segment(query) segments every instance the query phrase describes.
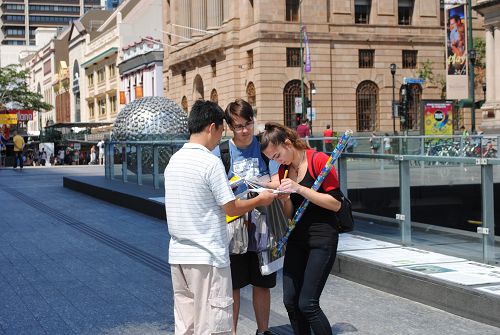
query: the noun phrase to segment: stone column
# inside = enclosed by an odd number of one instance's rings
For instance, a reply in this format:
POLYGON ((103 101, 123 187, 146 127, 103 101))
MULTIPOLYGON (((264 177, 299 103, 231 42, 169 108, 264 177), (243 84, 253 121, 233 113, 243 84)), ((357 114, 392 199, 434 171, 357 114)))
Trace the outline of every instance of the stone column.
POLYGON ((192 28, 199 29, 197 30, 192 30, 192 36, 202 36, 205 34, 199 30, 206 30, 206 24, 207 20, 206 19, 207 11, 206 0, 197 0, 197 5, 191 7, 191 18, 192 28))
POLYGON ((230 1, 232 0, 222 0, 223 2, 223 22, 227 22, 229 20, 230 16, 230 1))
MULTIPOLYGON (((494 92, 494 96, 492 97, 495 102, 500 102, 500 64, 496 63, 494 66, 494 86, 492 91, 494 92)), ((494 43, 494 51, 489 55, 492 55, 491 62, 494 63, 500 53, 500 26, 495 26, 493 35, 494 43)), ((487 86, 487 90, 491 90, 488 88, 487 86)))
POLYGON ((222 0, 207 0, 207 29, 210 30, 215 30, 219 28, 221 26, 222 22, 222 0))
POLYGON ((486 101, 493 101, 494 97, 495 87, 495 63, 494 59, 495 51, 495 42, 493 33, 493 29, 488 26, 485 33, 486 37, 486 84, 487 92, 486 101))
MULTIPOLYGON (((179 7, 178 5, 177 19, 174 20, 175 23, 182 26, 189 27, 191 26, 191 0, 178 0, 179 7)), ((175 27, 174 32, 176 34, 182 36, 186 38, 191 38, 191 30, 186 28, 177 27, 173 26, 175 27)), ((179 38, 179 42, 189 42, 185 39, 179 38)))

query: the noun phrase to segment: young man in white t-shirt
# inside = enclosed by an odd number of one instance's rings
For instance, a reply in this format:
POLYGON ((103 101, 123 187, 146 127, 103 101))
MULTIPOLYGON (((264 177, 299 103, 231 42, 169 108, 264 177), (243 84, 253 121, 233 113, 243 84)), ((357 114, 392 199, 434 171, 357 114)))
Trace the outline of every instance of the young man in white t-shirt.
POLYGON ((190 139, 181 149, 172 156, 165 170, 165 202, 168 228, 171 236, 169 248, 169 261, 171 267, 174 301, 175 334, 232 334, 232 289, 225 215, 240 216, 258 206, 268 205, 277 197, 271 192, 262 192, 254 199, 236 201, 228 182, 224 167, 220 159, 211 153, 221 140, 223 131, 224 111, 214 102, 198 100, 193 106, 188 121, 190 139))

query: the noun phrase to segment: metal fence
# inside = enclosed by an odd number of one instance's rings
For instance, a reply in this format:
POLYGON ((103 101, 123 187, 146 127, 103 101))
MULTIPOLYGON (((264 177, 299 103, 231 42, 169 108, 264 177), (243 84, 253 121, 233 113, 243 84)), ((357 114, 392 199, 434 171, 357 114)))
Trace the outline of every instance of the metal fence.
MULTIPOLYGON (((393 227, 392 240, 404 245, 413 245, 417 242, 412 236, 412 231, 419 229, 444 232, 436 227, 412 220, 412 197, 410 189, 418 184, 425 186, 445 185, 449 183, 471 183, 480 190, 477 196, 481 198, 480 213, 476 232, 462 232, 457 229, 445 229, 446 238, 442 233, 441 238, 445 239, 452 235, 467 237, 468 246, 477 246, 470 252, 477 256, 468 258, 491 264, 496 262, 495 250, 500 256, 500 239, 495 237, 494 204, 494 180, 495 174, 500 180, 500 159, 495 158, 499 137, 473 136, 468 137, 456 136, 392 136, 385 142, 391 145, 383 154, 384 137, 377 137, 380 141, 379 151, 374 154, 370 138, 373 144, 373 137, 355 137, 349 152, 344 153, 338 161, 337 166, 341 189, 345 194, 349 190, 359 189, 362 193, 373 186, 392 187, 398 190, 398 209, 395 217, 382 217, 361 212, 356 213, 356 218, 367 221, 381 221, 393 227), (460 181, 460 175, 466 176, 460 181), (372 179, 367 181, 367 174, 372 179)), ((181 140, 169 141, 117 142, 108 141, 105 145, 105 173, 107 179, 116 179, 141 185, 147 185, 156 189, 163 187, 163 171, 171 155, 187 141, 181 140)), ((319 150, 325 151, 325 138, 309 138, 309 144, 319 150)))

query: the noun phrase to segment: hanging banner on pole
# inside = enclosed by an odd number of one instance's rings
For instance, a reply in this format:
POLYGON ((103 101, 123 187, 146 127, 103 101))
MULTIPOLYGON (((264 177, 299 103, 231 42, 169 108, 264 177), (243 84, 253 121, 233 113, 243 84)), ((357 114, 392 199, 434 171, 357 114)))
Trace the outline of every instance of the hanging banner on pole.
POLYGON ((467 57, 468 53, 467 46, 467 26, 465 4, 459 6, 451 7, 446 9, 447 24, 446 29, 446 68, 447 72, 446 79, 446 89, 447 99, 464 99, 468 98, 468 78, 467 57))
POLYGON ((306 27, 302 25, 302 30, 304 45, 304 55, 305 59, 303 60, 304 64, 304 72, 308 73, 311 72, 312 67, 311 64, 311 57, 309 43, 307 35, 306 27))

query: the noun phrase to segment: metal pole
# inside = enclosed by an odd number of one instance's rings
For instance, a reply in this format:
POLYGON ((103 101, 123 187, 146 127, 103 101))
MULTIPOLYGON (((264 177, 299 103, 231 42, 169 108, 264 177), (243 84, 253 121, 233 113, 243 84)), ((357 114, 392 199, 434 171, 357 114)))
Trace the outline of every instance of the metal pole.
MULTIPOLYGON (((474 65, 469 56, 468 59, 469 83, 469 98, 472 104, 471 107, 471 133, 474 134, 476 126, 475 123, 475 90, 474 75, 475 77, 474 70, 474 65)), ((472 16, 472 5, 471 0, 467 0, 467 44, 468 52, 473 51, 472 16)))
POLYGON ((395 112, 395 74, 392 74, 392 104, 391 106, 392 110, 391 110, 393 121, 393 134, 397 133, 396 132, 396 128, 395 121, 396 117, 395 112))
POLYGON ((482 206, 482 229, 477 231, 482 234, 483 258, 483 262, 489 264, 495 264, 495 232, 494 209, 493 170, 493 166, 488 164, 489 165, 481 165, 481 184, 482 206))
POLYGON ((411 244, 411 205, 410 182, 410 174, 409 161, 404 160, 400 160, 399 163, 400 192, 400 216, 399 218, 400 222, 401 240, 402 244, 407 246, 411 244))

